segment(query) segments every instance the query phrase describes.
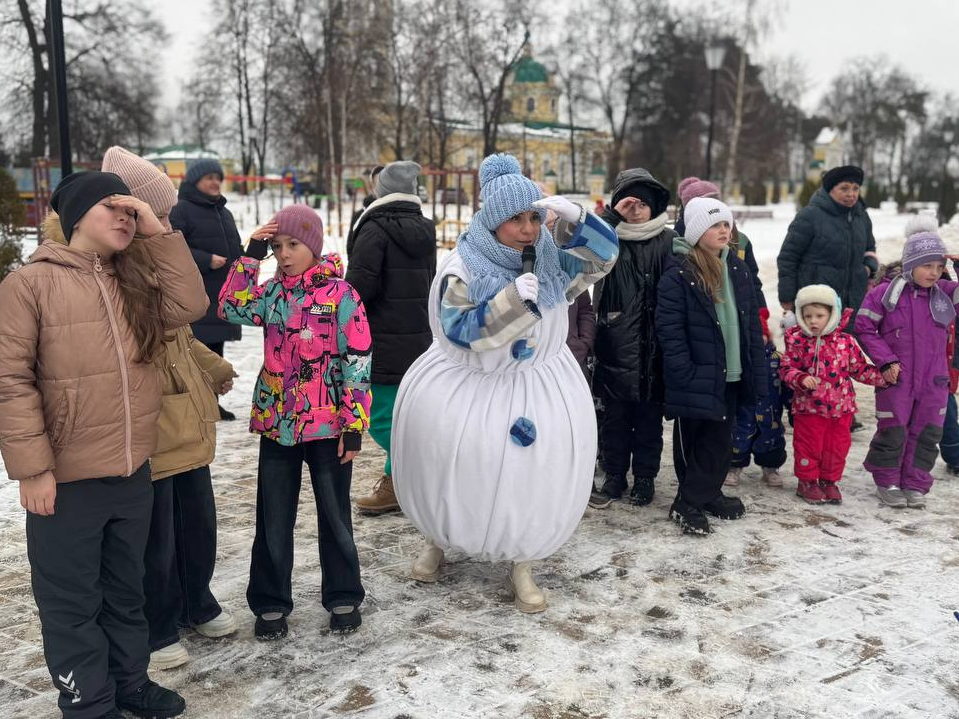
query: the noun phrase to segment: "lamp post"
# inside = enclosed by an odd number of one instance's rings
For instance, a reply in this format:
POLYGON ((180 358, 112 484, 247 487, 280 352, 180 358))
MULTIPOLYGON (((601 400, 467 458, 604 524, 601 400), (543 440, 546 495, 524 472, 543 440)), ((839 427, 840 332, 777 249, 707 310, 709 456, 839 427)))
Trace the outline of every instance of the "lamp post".
POLYGON ((709 127, 706 154, 705 179, 709 180, 711 176, 712 148, 714 135, 715 105, 717 73, 722 66, 726 51, 726 46, 719 41, 713 40, 705 48, 705 59, 707 68, 711 75, 709 127))
POLYGON ((953 142, 955 138, 955 131, 951 126, 943 131, 942 136, 945 146, 944 160, 942 170, 942 174, 940 182, 938 209, 938 220, 940 224, 946 224, 951 218, 951 213, 955 211, 955 206, 946 209, 945 205, 956 196, 946 188, 949 183, 948 166, 953 142))
POLYGON ((48 0, 47 9, 51 27, 51 42, 53 54, 52 66, 55 82, 55 91, 58 121, 59 140, 61 159, 61 178, 72 172, 72 163, 69 128, 65 59, 62 4, 60 0, 48 0))

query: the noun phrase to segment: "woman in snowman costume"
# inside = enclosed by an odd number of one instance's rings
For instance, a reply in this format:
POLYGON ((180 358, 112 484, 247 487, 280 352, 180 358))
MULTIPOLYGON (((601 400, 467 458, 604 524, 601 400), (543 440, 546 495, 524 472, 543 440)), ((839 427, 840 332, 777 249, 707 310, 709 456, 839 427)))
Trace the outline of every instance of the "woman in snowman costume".
POLYGON ((412 566, 414 580, 436 582, 445 549, 456 549, 478 558, 513 561, 508 580, 521 612, 544 611, 547 599, 531 577, 531 561, 551 556, 571 535, 586 509, 593 483, 597 433, 592 398, 582 372, 567 346, 568 304, 611 270, 619 251, 615 231, 596 215, 560 196, 543 198, 538 186, 522 175, 517 158, 497 153, 483 160, 479 175, 483 205, 439 269, 430 291, 429 312, 434 342, 405 374, 396 398, 392 444, 395 486, 401 508, 427 539, 426 546, 412 566), (523 249, 535 248, 534 270, 523 270, 523 249), (551 235, 544 225, 548 209, 559 217, 551 235))

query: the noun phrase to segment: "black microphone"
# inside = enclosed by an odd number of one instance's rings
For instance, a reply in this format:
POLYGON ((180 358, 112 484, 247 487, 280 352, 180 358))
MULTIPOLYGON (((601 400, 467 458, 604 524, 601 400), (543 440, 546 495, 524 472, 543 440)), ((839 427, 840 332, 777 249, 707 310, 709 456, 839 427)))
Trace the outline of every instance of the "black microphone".
POLYGON ((536 257, 535 246, 529 245, 522 250, 522 274, 533 273, 536 257))

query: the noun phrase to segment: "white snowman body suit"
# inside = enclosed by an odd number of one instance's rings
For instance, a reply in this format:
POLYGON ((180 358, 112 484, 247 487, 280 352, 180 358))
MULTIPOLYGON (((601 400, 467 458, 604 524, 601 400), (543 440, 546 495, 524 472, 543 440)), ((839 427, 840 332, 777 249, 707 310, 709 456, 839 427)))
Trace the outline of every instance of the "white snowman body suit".
MULTIPOLYGON (((406 372, 397 393, 392 439, 394 485, 401 508, 417 528, 440 547, 457 549, 481 559, 521 561, 545 558, 555 552, 574 532, 585 510, 593 484, 597 432, 591 393, 580 368, 566 344, 569 302, 612 269, 619 249, 615 232, 598 217, 583 211, 577 224, 558 220, 555 240, 544 227, 537 243, 537 275, 540 279, 539 304, 523 303, 511 281, 485 300, 471 296, 477 274, 470 269, 462 243, 443 260, 431 288, 429 314, 435 342, 406 372), (543 288, 552 283, 554 304, 545 307, 543 288)), ((498 225, 493 196, 487 196, 474 224, 485 221, 490 231, 498 225), (488 208, 493 217, 480 217, 488 208)), ((530 201, 515 198, 500 208, 499 215, 533 209, 530 201)), ((522 177, 524 192, 540 194, 534 184, 522 177)), ((520 180, 509 180, 513 196, 520 180)), ((510 275, 514 280, 521 270, 513 268, 510 275)), ((481 225, 471 231, 483 233, 481 225)))

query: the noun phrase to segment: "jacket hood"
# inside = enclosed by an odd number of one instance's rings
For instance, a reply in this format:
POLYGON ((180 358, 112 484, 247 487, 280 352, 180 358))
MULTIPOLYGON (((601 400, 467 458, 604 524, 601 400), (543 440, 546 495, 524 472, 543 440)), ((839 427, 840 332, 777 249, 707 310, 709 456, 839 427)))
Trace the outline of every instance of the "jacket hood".
MULTIPOLYGON (((29 258, 29 263, 47 262, 90 272, 93 267, 95 253, 78 250, 67 244, 64 237, 58 214, 52 210, 47 213, 43 221, 41 230, 42 242, 29 258)), ((104 271, 112 271, 112 266, 107 260, 103 260, 104 271)))
POLYGON ((841 216, 850 212, 855 215, 862 214, 865 210, 865 204, 861 197, 858 199, 856 204, 850 208, 845 207, 836 202, 821 186, 813 195, 809 202, 809 206, 814 206, 834 216, 841 216))
MULTIPOLYGON (((422 214, 422 202, 418 196, 402 193, 391 193, 375 200, 368 205, 352 228, 355 234, 362 223, 373 220, 378 216, 398 215, 424 219, 431 221, 422 214)), ((402 235, 399 239, 394 237, 395 245, 401 249, 411 258, 421 258, 435 252, 436 242, 435 235, 414 232, 402 235)))
POLYGON ((184 180, 180 184, 177 195, 179 200, 186 200, 202 206, 222 206, 226 204, 227 200, 222 194, 216 198, 201 192, 192 182, 188 182, 184 180))
POLYGON ((831 307, 830 319, 820 336, 825 336, 848 323, 851 310, 847 313, 843 313, 840 299, 837 293, 830 287, 826 285, 808 285, 799 291, 795 299, 795 312, 797 324, 808 337, 813 335, 802 316, 803 307, 810 304, 821 304, 831 307))
MULTIPOLYGON (((623 197, 628 187, 637 184, 641 184, 650 188, 660 201, 661 205, 661 211, 665 211, 670 199, 670 193, 667 187, 653 177, 649 171, 643 168, 632 168, 621 172, 615 177, 610 203, 610 207, 615 207, 616 203, 623 197)), ((653 215, 660 214, 654 210, 653 215)))

